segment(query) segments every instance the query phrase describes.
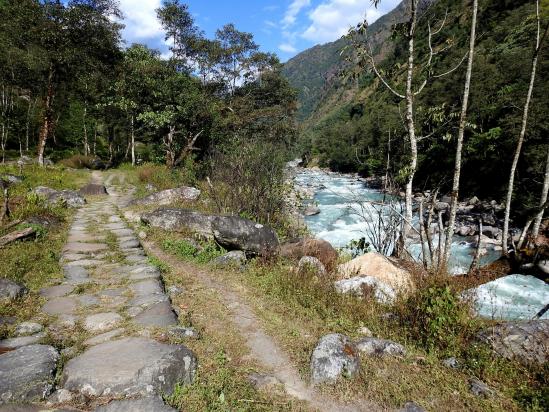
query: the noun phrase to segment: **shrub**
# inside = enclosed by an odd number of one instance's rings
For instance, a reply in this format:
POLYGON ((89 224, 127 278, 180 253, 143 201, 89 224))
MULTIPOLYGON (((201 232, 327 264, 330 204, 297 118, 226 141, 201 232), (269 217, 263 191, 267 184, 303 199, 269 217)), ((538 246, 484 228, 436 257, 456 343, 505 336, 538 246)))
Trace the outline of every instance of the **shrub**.
POLYGON ((93 157, 77 154, 65 159, 62 159, 59 163, 64 166, 69 168, 78 169, 92 168, 92 165, 95 158, 93 157))
POLYGON ((164 165, 155 164, 151 163, 147 163, 137 168, 137 175, 138 179, 141 184, 152 184, 156 189, 161 190, 169 189, 183 185, 195 185, 197 180, 196 175, 196 165, 192 159, 187 159, 182 168, 169 168, 164 165))
POLYGON ((285 149, 275 144, 264 142, 235 140, 213 153, 211 160, 211 175, 210 195, 217 207, 219 213, 224 213, 247 217, 265 224, 282 226, 285 219, 283 210, 284 210, 286 188, 284 183, 285 149))
POLYGON ((398 307, 401 312, 400 317, 404 327, 412 337, 424 345, 428 351, 441 350, 455 351, 459 349, 464 341, 469 337, 473 330, 474 324, 469 304, 461 300, 459 296, 449 285, 435 282, 425 284, 406 300, 403 305, 398 307))
POLYGON ((203 242, 199 244, 191 240, 184 239, 178 240, 172 240, 168 239, 163 242, 163 248, 169 252, 188 260, 198 263, 207 263, 220 256, 226 253, 227 251, 212 242, 203 242))

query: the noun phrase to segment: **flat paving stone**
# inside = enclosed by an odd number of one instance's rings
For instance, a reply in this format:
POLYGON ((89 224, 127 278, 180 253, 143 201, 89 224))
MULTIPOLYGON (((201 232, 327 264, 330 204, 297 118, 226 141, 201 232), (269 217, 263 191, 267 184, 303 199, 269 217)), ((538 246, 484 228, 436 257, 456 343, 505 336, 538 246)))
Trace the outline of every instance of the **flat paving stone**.
POLYGON ((130 256, 126 256, 125 260, 128 262, 133 263, 145 263, 149 260, 148 259, 146 256, 138 255, 128 255, 130 256))
POLYGON ((85 268, 94 267, 100 266, 106 262, 104 260, 92 259, 85 259, 87 260, 82 260, 70 262, 67 263, 66 266, 80 266, 85 268))
POLYGON ((126 249, 135 248, 140 246, 140 242, 136 239, 137 240, 130 240, 122 242, 119 243, 120 250, 121 249, 126 249))
POLYGON ((54 380, 54 375, 59 357, 58 353, 52 346, 40 345, 30 345, 0 355, 0 402, 30 402, 43 400, 52 391, 54 380))
POLYGON ((19 336, 25 336, 35 334, 40 332, 44 329, 43 325, 40 324, 35 322, 22 322, 17 326, 15 330, 15 334, 19 336))
POLYGON ((112 230, 111 232, 115 234, 116 236, 121 237, 129 236, 133 236, 134 234, 133 230, 125 228, 124 229, 120 229, 112 230))
POLYGON ((103 251, 108 249, 108 246, 106 244, 96 243, 87 243, 76 242, 72 243, 68 243, 64 246, 63 251, 84 253, 95 252, 103 251))
POLYGON ((65 297, 58 297, 60 298, 55 298, 47 302, 42 308, 42 312, 51 315, 72 314, 77 310, 77 304, 73 298, 65 297))
POLYGON ((63 266, 63 271, 66 278, 71 279, 79 279, 88 278, 89 276, 89 272, 86 268, 79 266, 65 266, 64 268, 63 266))
POLYGON ((171 306, 168 302, 162 302, 153 305, 147 308, 133 318, 134 323, 142 326, 151 327, 166 327, 174 325, 177 325, 178 321, 176 316, 171 306))
POLYGON ((66 389, 90 397, 110 396, 115 397, 121 397, 144 396, 154 394, 161 394, 172 395, 176 383, 191 384, 196 371, 197 361, 195 356, 189 349, 182 345, 168 345, 160 343, 151 339, 132 337, 107 342, 93 346, 80 355, 68 361, 64 368, 61 380, 61 386, 66 389))
POLYGON ((111 329, 120 323, 123 319, 118 313, 110 312, 105 313, 101 313, 90 315, 86 317, 83 323, 84 328, 88 331, 93 332, 102 332, 111 329))
POLYGON ((0 348, 6 348, 15 349, 21 347, 38 344, 40 341, 46 337, 46 333, 39 333, 34 335, 28 336, 18 337, 5 339, 0 341, 0 348))
POLYGON ((77 299, 81 307, 88 307, 100 304, 100 300, 95 296, 90 294, 83 294, 79 295, 74 295, 75 299, 77 299))
POLYGON ((144 280, 146 281, 141 281, 130 285, 130 288, 134 295, 139 296, 155 294, 161 294, 164 292, 163 288, 161 284, 158 280, 144 280))
POLYGON ((134 297, 129 303, 130 306, 138 306, 144 308, 151 306, 158 303, 165 302, 169 301, 168 295, 161 293, 159 294, 152 294, 134 297))
POLYGON ((61 285, 44 288, 40 290, 40 295, 43 297, 50 299, 50 298, 61 297, 65 296, 71 293, 75 288, 76 287, 72 285, 68 285, 64 284, 66 285, 61 285))
POLYGON ((176 410, 171 407, 164 404, 163 400, 159 397, 148 397, 144 398, 123 400, 118 400, 112 401, 108 404, 96 408, 94 412, 176 412, 176 410))
POLYGON ((154 272, 150 271, 152 272, 143 272, 131 275, 127 278, 131 281, 136 281, 152 279, 159 279, 161 275, 160 274, 159 272, 154 272))
POLYGON ((118 297, 123 295, 129 290, 126 288, 113 288, 109 289, 105 289, 98 292, 97 293, 98 296, 103 297, 118 297))
POLYGON ((91 346, 103 343, 109 341, 114 338, 122 335, 125 331, 125 329, 121 328, 119 328, 96 336, 86 340, 84 343, 85 346, 91 346))

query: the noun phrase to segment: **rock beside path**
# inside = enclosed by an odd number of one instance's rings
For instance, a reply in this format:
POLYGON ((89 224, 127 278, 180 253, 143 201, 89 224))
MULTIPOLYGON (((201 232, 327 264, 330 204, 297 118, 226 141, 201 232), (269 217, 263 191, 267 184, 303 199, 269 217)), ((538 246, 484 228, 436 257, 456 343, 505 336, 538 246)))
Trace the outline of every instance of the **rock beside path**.
POLYGON ((172 394, 174 388, 177 383, 190 384, 196 372, 197 362, 195 355, 183 345, 166 345, 150 339, 132 337, 104 343, 92 347, 66 364, 62 375, 61 384, 65 389, 91 397, 111 396, 116 397, 146 396, 152 394, 172 394))
POLYGON ((357 349, 364 354, 378 356, 382 357, 387 356, 404 356, 406 352, 405 348, 401 345, 395 342, 389 340, 371 337, 364 337, 359 340, 356 344, 357 349))
POLYGON ((490 345, 494 352, 507 359, 515 359, 524 364, 544 364, 549 358, 549 320, 533 320, 527 321, 506 322, 484 329, 477 335, 478 339, 490 345))
POLYGON ((35 188, 33 192, 44 199, 47 203, 52 205, 59 204, 65 205, 71 208, 79 208, 85 205, 86 201, 78 192, 70 190, 64 190, 58 191, 44 186, 40 186, 35 188))
POLYGON ((57 351, 52 346, 40 345, 23 346, 16 350, 0 355, 0 404, 10 402, 26 402, 37 401, 45 399, 52 389, 54 380, 54 375, 59 355, 57 351))
POLYGON ((104 185, 95 183, 90 183, 83 187, 79 190, 79 194, 83 196, 92 196, 107 195, 108 193, 104 185))
POLYGON ((215 216, 212 221, 212 227, 215 240, 222 246, 231 250, 239 250, 259 255, 266 256, 276 253, 279 243, 276 233, 270 227, 254 222, 250 220, 234 216, 215 216))
POLYGON ((312 354, 311 363, 311 377, 313 384, 330 383, 334 383, 339 378, 343 376, 349 378, 354 376, 358 373, 360 365, 357 348, 347 336, 340 334, 330 334, 322 337, 317 344, 312 354))
POLYGON ((334 247, 327 241, 320 239, 309 238, 311 239, 301 239, 297 241, 289 242, 281 245, 279 252, 281 256, 291 259, 298 260, 305 256, 309 256, 314 257, 320 260, 327 270, 332 270, 335 266, 339 257, 338 253, 334 247))
POLYGON ((28 292, 28 289, 24 286, 16 282, 4 278, 0 278, 0 301, 8 301, 16 299, 21 297, 28 292))
POLYGON ((163 206, 180 201, 194 201, 198 199, 201 192, 197 188, 183 186, 178 188, 163 190, 149 195, 141 199, 138 199, 132 202, 133 205, 154 205, 163 206))
POLYGON ((188 209, 166 208, 161 208, 151 212, 141 215, 141 221, 146 224, 169 231, 184 232, 192 232, 209 239, 213 238, 212 223, 214 216, 202 214, 188 209))
POLYGON ((383 303, 391 303, 396 297, 396 293, 393 288, 376 278, 371 276, 359 276, 348 279, 344 279, 333 283, 337 292, 343 294, 351 294, 359 297, 363 297, 366 291, 370 291, 376 301, 383 303))

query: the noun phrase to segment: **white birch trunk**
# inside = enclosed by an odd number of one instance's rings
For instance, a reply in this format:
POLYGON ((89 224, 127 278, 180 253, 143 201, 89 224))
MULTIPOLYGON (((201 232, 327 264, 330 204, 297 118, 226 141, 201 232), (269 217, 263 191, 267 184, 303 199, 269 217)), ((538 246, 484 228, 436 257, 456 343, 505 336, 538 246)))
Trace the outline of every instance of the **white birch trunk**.
MULTIPOLYGON (((549 148, 547 154, 545 172, 544 181, 541 194, 540 204, 540 208, 543 208, 543 205, 547 202, 549 191, 549 148)), ((532 229, 532 237, 535 243, 537 237, 538 237, 542 219, 544 214, 544 210, 541 210, 536 216, 534 221, 534 225, 532 229)))

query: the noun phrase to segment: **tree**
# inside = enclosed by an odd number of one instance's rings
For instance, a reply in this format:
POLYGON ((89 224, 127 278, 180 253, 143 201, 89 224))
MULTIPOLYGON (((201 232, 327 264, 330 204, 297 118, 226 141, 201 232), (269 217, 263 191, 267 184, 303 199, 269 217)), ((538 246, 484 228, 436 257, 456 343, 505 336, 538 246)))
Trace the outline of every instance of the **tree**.
POLYGON ((544 213, 543 205, 547 202, 549 191, 549 148, 547 151, 547 156, 546 160, 544 178, 540 199, 540 210, 535 218, 533 227, 532 232, 532 237, 534 241, 537 239, 539 232, 544 213))
POLYGON ((536 19, 537 25, 535 45, 532 61, 530 79, 529 85, 523 109, 521 127, 512 163, 508 182, 506 199, 505 204, 505 211, 502 241, 502 254, 508 255, 509 224, 511 208, 511 204, 514 188, 514 183, 516 171, 526 133, 531 100, 535 82, 539 55, 541 50, 541 47, 549 29, 549 23, 547 23, 543 29, 541 28, 540 7, 539 0, 536 0, 536 19))
POLYGON ((38 163, 44 165, 44 153, 48 137, 52 136, 55 128, 54 101, 57 91, 62 87, 70 88, 73 79, 78 78, 80 73, 94 71, 106 71, 114 65, 119 55, 119 25, 111 20, 111 16, 119 15, 115 0, 71 0, 66 5, 59 1, 51 0, 45 0, 40 5, 40 16, 37 23, 36 36, 26 47, 30 49, 36 47, 44 64, 40 74, 42 86, 41 91, 43 109, 42 124, 39 136, 38 149, 38 163))
POLYGON ((186 4, 182 4, 179 0, 164 0, 161 7, 156 10, 158 18, 166 33, 165 40, 171 40, 170 50, 172 53, 172 59, 178 68, 189 70, 194 58, 196 51, 195 47, 198 39, 202 38, 202 35, 195 25, 194 20, 186 4))
POLYGON ((252 34, 244 32, 238 31, 233 24, 226 24, 223 28, 216 31, 216 39, 219 43, 221 47, 220 71, 230 93, 232 95, 236 89, 238 81, 249 68, 251 55, 258 49, 258 45, 254 42, 252 34))
POLYGON ((445 240, 443 260, 439 264, 440 269, 446 269, 450 257, 457 209, 460 181, 463 143, 466 124, 470 88, 475 47, 478 6, 478 0, 473 0, 472 11, 471 31, 469 42, 468 61, 463 95, 456 147, 455 163, 452 190, 451 202, 445 240))
POLYGON ((438 28, 433 30, 429 22, 427 41, 428 50, 426 60, 419 71, 425 74, 423 80, 416 86, 414 77, 417 70, 415 56, 415 43, 418 26, 418 12, 419 0, 409 0, 407 4, 409 15, 406 24, 397 24, 394 30, 397 37, 402 34, 405 38, 407 43, 407 61, 405 69, 405 92, 400 92, 390 84, 378 67, 374 57, 372 47, 368 41, 368 24, 365 20, 349 31, 347 37, 350 41, 351 54, 348 58, 348 62, 361 68, 370 67, 377 78, 390 93, 398 99, 405 101, 405 125, 409 147, 410 158, 409 163, 404 171, 406 181, 405 190, 405 210, 402 231, 401 244, 405 240, 411 228, 413 217, 413 183, 418 164, 418 142, 427 136, 418 136, 415 117, 416 113, 415 106, 415 100, 424 90, 427 85, 432 81, 448 75, 454 71, 460 66, 463 59, 454 67, 440 74, 435 74, 433 69, 434 57, 446 50, 450 47, 435 48, 433 44, 433 37, 439 34, 445 26, 446 16, 440 23, 438 28))

